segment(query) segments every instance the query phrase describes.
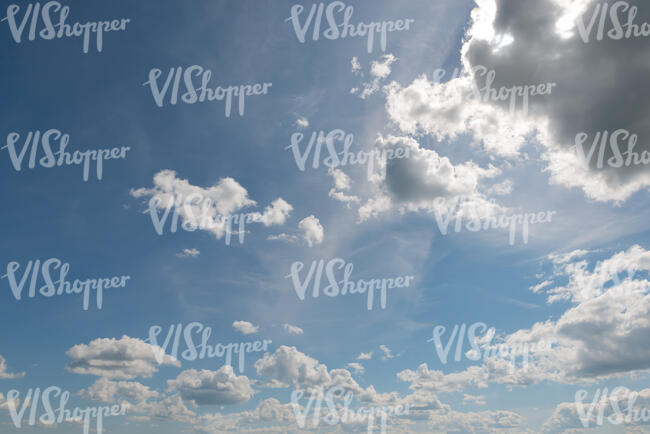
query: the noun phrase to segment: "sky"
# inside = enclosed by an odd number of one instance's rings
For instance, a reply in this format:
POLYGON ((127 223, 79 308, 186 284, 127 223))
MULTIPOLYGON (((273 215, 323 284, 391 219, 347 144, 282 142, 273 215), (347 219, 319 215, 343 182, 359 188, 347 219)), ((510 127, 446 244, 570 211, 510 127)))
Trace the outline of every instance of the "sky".
MULTIPOLYGON (((596 0, 435 0, 326 2, 322 3, 245 0, 130 2, 49 2, 49 12, 23 19, 37 3, 9 2, 0 11, 1 98, 0 183, 2 241, 0 273, 0 432, 85 432, 80 420, 30 424, 28 414, 45 415, 44 403, 26 396, 53 386, 69 392, 68 409, 119 405, 125 414, 104 417, 104 433, 368 432, 368 421, 332 420, 331 414, 343 414, 344 392, 353 397, 350 409, 408 409, 407 414, 386 417, 385 433, 507 433, 650 432, 650 420, 618 420, 613 416, 650 410, 650 305, 649 158, 648 48, 643 23, 650 22, 650 8, 643 1, 611 2, 606 14, 596 0), (101 51, 90 25, 87 51, 82 36, 47 39, 46 15, 56 24, 65 6, 68 24, 123 20, 102 34, 101 51), (384 50, 379 31, 373 39, 336 35, 327 19, 342 27, 346 8, 350 24, 388 23, 384 50), (211 348, 249 347, 244 357, 191 356, 186 336, 197 346, 206 327, 211 348), (47 296, 47 273, 55 283, 64 267, 68 284, 89 279, 87 310, 82 293, 47 296), (78 152, 118 149, 101 163, 89 160, 86 180, 82 164, 54 164, 62 140, 70 161, 103 154, 78 152), (320 418, 308 412, 319 392, 339 391, 330 409, 323 400, 320 418), (199 89, 202 77, 216 100, 192 101, 185 81, 199 89), (343 158, 345 146, 354 156, 373 154, 373 166, 343 158), (625 35, 628 14, 640 30, 625 35), (226 223, 241 214, 248 218, 244 226, 226 223), (192 227, 199 215, 212 224, 192 227), (298 416, 307 410, 309 417, 301 427, 298 416), (178 330, 178 352, 171 349, 178 330), (100 303, 96 282, 104 286, 100 303)), ((94 417, 87 432, 98 432, 94 417)), ((372 432, 381 432, 378 415, 372 432)))

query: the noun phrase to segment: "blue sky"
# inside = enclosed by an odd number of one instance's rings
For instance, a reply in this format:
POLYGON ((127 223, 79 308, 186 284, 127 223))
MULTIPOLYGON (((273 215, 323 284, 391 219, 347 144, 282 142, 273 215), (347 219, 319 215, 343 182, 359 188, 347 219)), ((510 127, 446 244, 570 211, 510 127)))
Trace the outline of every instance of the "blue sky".
MULTIPOLYGON (((23 268, 29 260, 57 258, 70 264, 70 279, 130 275, 126 288, 104 290, 103 308, 83 310, 79 295, 14 299, 6 278, 0 280, 2 338, 0 379, 2 432, 15 432, 5 400, 8 391, 56 385, 73 393, 79 406, 100 405, 101 399, 87 390, 102 379, 144 385, 159 396, 137 401, 116 391, 110 399, 134 406, 125 417, 106 418, 106 432, 148 433, 241 432, 254 429, 301 432, 291 420, 281 417, 243 422, 242 412, 255 412, 264 401, 288 411, 291 391, 305 384, 285 372, 324 365, 327 371, 348 369, 355 393, 376 392, 370 403, 413 402, 415 392, 426 393, 426 407, 411 418, 391 422, 390 432, 558 432, 579 427, 557 410, 560 403, 573 403, 576 390, 623 386, 642 392, 646 386, 650 355, 625 353, 648 344, 644 315, 630 311, 647 306, 649 187, 646 166, 600 172, 571 165, 568 138, 579 132, 623 128, 640 133, 639 149, 645 149, 643 62, 622 63, 623 51, 633 60, 644 56, 638 40, 582 43, 576 33, 565 42, 545 33, 567 2, 542 1, 556 16, 531 1, 457 1, 355 2, 352 22, 415 18, 411 30, 389 33, 386 52, 367 53, 365 37, 299 42, 288 18, 294 3, 239 1, 157 2, 154 8, 144 2, 72 2, 69 22, 130 18, 125 31, 104 33, 103 51, 84 54, 78 38, 14 42, 7 21, 0 22, 0 51, 4 60, 0 91, 3 134, 55 129, 70 135, 70 151, 130 146, 126 159, 105 161, 103 179, 83 181, 80 166, 14 170, 6 147, 0 151, 0 196, 5 204, 0 220, 3 229, 2 270, 14 260, 23 268), (165 170, 204 192, 231 177, 257 205, 232 209, 260 213, 281 197, 292 209, 268 225, 250 224, 243 244, 203 231, 156 234, 147 210, 149 197, 162 191, 153 178, 165 170), (272 339, 268 354, 247 353, 245 371, 227 374, 228 395, 206 388, 219 404, 200 404, 188 385, 169 386, 184 371, 220 371, 223 361, 207 359, 160 366, 131 352, 123 336, 144 341, 153 325, 199 322, 212 328, 211 344, 272 339), (508 342, 559 339, 561 349, 534 360, 531 375, 515 378, 493 373, 485 386, 471 378, 482 363, 464 359, 442 364, 430 340, 433 327, 483 322, 508 342), (362 166, 340 166, 352 186, 344 192, 360 200, 347 204, 330 197, 335 182, 326 167, 298 169, 289 147, 292 134, 339 129, 354 135, 354 149, 370 150, 384 139, 389 146, 415 146, 413 162, 390 161, 381 180, 369 181, 362 166), (532 100, 528 118, 509 114, 497 103, 453 105, 431 89, 433 71, 480 64, 495 68, 500 83, 512 85, 558 81, 558 94, 532 100), (298 299, 288 276, 292 263, 337 258, 354 264, 354 280, 414 275, 413 285, 389 292, 387 309, 366 310, 364 295, 298 299), (224 116, 223 102, 156 106, 147 82, 150 70, 199 65, 212 71, 211 87, 272 82, 268 95, 247 97, 245 115, 224 116), (507 230, 440 234, 431 203, 437 197, 463 197, 480 206, 491 199, 510 213, 556 211, 552 222, 532 226, 529 242, 509 245, 507 230), (549 303, 550 289, 566 286, 574 263, 586 259, 589 270, 620 253, 614 271, 637 267, 636 281, 610 282, 584 298, 571 286, 557 302, 549 303), (121 361, 154 366, 154 374, 83 374, 71 367, 70 348, 94 342, 100 354, 80 357, 88 366, 121 361), (494 3, 498 19, 486 22, 515 41, 499 51, 481 31, 494 3), (599 306, 617 289, 626 295, 622 318, 599 306), (192 415, 153 411, 154 403, 177 397, 192 415), (298 224, 313 215, 324 234, 311 243, 298 224), (232 325, 244 320, 260 328, 246 336, 232 325), (441 375, 409 377, 423 364, 441 375), (525 7, 541 17, 535 29, 525 16, 525 7), (360 93, 375 80, 378 88, 362 98, 360 93), (554 280, 537 293, 528 289, 546 280, 554 280), (613 116, 610 106, 635 107, 613 116), (302 334, 287 333, 284 323, 301 328, 302 334), (507 194, 493 193, 496 184, 506 185, 507 194), (465 395, 481 396, 480 403, 462 400, 465 395), (621 331, 620 324, 636 323, 635 330, 621 331), (389 68, 387 74, 379 77, 373 66, 389 68), (197 249, 199 255, 180 255, 184 249, 197 249), (361 363, 364 373, 353 369, 347 363, 361 363), (285 383, 283 388, 269 387, 271 380, 285 383), (242 399, 238 387, 254 391, 242 399), (372 359, 358 360, 360 353, 371 353, 372 359), (574 257, 552 260, 571 251, 574 257), (576 330, 561 326, 575 322, 576 330)), ((74 432, 82 427, 63 424, 47 432, 74 432)), ((621 426, 609 425, 594 431, 623 432, 621 426)), ((356 429, 322 425, 317 429, 356 429)), ((442 94, 455 92, 449 83, 442 94)), ((583 1, 586 10, 597 2, 583 1)))

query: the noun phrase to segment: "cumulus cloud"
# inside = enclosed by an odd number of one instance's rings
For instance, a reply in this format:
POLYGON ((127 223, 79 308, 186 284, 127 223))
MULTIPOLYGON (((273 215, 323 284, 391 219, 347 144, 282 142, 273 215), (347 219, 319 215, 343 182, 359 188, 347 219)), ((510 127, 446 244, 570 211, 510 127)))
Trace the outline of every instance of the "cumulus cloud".
POLYGON ((382 360, 385 360, 394 358, 394 355, 393 355, 391 350, 385 345, 380 345, 380 347, 379 347, 383 353, 382 360))
POLYGON ((232 325, 233 328, 238 331, 245 335, 257 333, 259 330, 259 326, 256 326, 249 322, 245 321, 234 321, 232 325))
POLYGON ((606 388, 591 391, 581 390, 576 391, 576 400, 572 402, 564 402, 557 405, 552 415, 544 424, 542 430, 547 433, 561 433, 573 430, 601 427, 612 429, 624 423, 626 433, 633 426, 650 424, 650 420, 647 415, 650 407, 650 389, 645 389, 638 391, 633 391, 623 387, 615 387, 610 390, 606 388), (642 415, 646 416, 644 421, 642 415))
MULTIPOLYGON (((391 71, 391 66, 397 59, 393 54, 385 54, 378 60, 371 62, 370 75, 373 79, 369 82, 363 83, 360 98, 365 99, 378 91, 380 87, 380 83, 390 75, 391 71)), ((356 57, 353 57, 351 61, 352 71, 355 75, 363 76, 361 70, 361 66, 356 57)), ((358 92, 359 88, 354 88, 349 92, 354 94, 358 92)))
POLYGON ((216 371, 205 370, 197 371, 192 369, 181 372, 175 380, 168 380, 168 391, 178 393, 183 399, 196 405, 227 405, 240 404, 246 402, 252 397, 254 393, 249 380, 246 376, 236 376, 230 365, 225 365, 216 371))
POLYGON ((333 177, 334 183, 334 187, 329 191, 328 195, 333 199, 347 204, 349 208, 351 203, 356 203, 360 201, 360 198, 354 195, 347 195, 343 192, 351 188, 351 181, 348 175, 339 169, 335 169, 329 168, 328 173, 333 177))
POLYGON ((324 228, 320 223, 319 219, 312 215, 310 215, 299 222, 298 228, 301 233, 300 235, 302 239, 306 242, 309 247, 313 246, 313 245, 322 243, 324 238, 324 228))
MULTIPOLYGON (((244 208, 258 204, 249 198, 247 190, 232 178, 222 178, 213 186, 205 188, 190 184, 187 180, 179 178, 173 170, 163 170, 154 175, 153 180, 154 184, 153 188, 140 188, 131 190, 131 195, 136 198, 151 197, 149 205, 155 205, 144 212, 152 214, 152 219, 162 228, 156 228, 160 233, 163 229, 165 214, 169 220, 171 212, 177 212, 180 216, 183 227, 193 230, 199 229, 206 230, 214 234, 218 240, 232 227, 237 227, 232 219, 234 214, 239 212, 244 208)), ((246 223, 256 222, 268 226, 284 224, 291 212, 293 207, 280 197, 265 208, 263 213, 257 212, 246 212, 246 223)))
POLYGON ((357 384, 348 370, 344 369, 338 369, 328 370, 325 365, 299 351, 294 347, 283 346, 278 348, 274 354, 265 354, 263 358, 258 360, 254 365, 258 375, 270 378, 287 387, 291 386, 296 389, 313 390, 321 387, 325 388, 340 387, 358 393, 362 391, 361 387, 357 384))
POLYGON ((521 351, 515 356, 493 352, 483 359, 481 366, 471 366, 463 371, 448 374, 429 370, 426 364, 422 364, 416 371, 406 370, 399 373, 397 378, 410 383, 411 390, 460 391, 470 388, 485 388, 490 383, 524 387, 545 381, 568 384, 599 381, 605 379, 633 376, 650 369, 650 301, 648 273, 650 269, 650 252, 637 245, 599 262, 590 270, 585 260, 563 263, 561 270, 569 282, 562 286, 545 285, 537 293, 546 294, 549 302, 565 301, 571 306, 555 320, 535 323, 528 329, 522 329, 495 339, 493 330, 478 340, 483 349, 496 347, 497 342, 507 348, 528 348, 526 360, 521 351))
POLYGON ((372 357, 373 356, 373 352, 364 353, 362 352, 357 356, 356 360, 370 360, 372 357))
POLYGON ((187 248, 181 252, 176 254, 176 256, 180 258, 191 257, 195 257, 199 255, 200 251, 194 248, 187 249, 187 248))
POLYGON ((298 228, 298 235, 291 235, 284 233, 277 235, 269 236, 268 240, 277 240, 289 243, 296 243, 303 242, 310 247, 322 243, 324 239, 324 229, 319 220, 313 214, 299 221, 298 228))
POLYGON ((187 408, 180 395, 175 394, 159 400, 147 401, 140 402, 127 408, 129 413, 135 413, 143 415, 141 419, 147 421, 152 419, 164 421, 172 421, 190 424, 195 424, 197 420, 197 414, 191 410, 187 408))
POLYGON ((485 396, 483 395, 476 396, 468 394, 463 394, 463 402, 468 403, 472 403, 478 405, 486 405, 485 396))
POLYGON ((284 323, 283 328, 287 333, 291 334, 302 335, 304 331, 300 327, 284 323))
POLYGON ((437 432, 522 432, 519 428, 524 420, 522 416, 514 412, 508 411, 457 412, 455 411, 437 412, 432 414, 429 419, 430 426, 437 432))
POLYGON ((149 378, 156 372, 159 365, 168 365, 180 367, 180 361, 168 355, 162 355, 162 348, 151 345, 137 338, 131 338, 126 335, 119 339, 111 338, 99 338, 92 341, 88 344, 75 345, 65 353, 72 360, 66 367, 70 372, 87 375, 94 375, 107 378, 130 379, 140 376, 149 378), (156 355, 161 356, 157 361, 156 355))
MULTIPOLYGON (((650 128, 645 121, 650 108, 650 87, 642 85, 650 67, 644 60, 647 48, 638 37, 613 41, 607 37, 585 43, 576 23, 589 23, 600 0, 571 1, 567 0, 476 0, 477 4, 461 50, 463 73, 444 82, 421 76, 405 87, 395 82, 388 85, 387 109, 390 117, 403 132, 429 134, 440 140, 470 133, 488 152, 501 157, 518 157, 524 144, 534 139, 543 146, 542 156, 552 184, 581 188, 588 197, 600 201, 622 201, 650 185, 650 173, 643 164, 618 167, 597 167, 597 157, 585 162, 576 151, 576 136, 584 132, 588 138, 582 149, 587 155, 598 132, 624 130, 639 137, 634 151, 640 154, 650 148, 650 128), (554 84, 549 92, 529 97, 527 110, 523 110, 520 97, 518 110, 510 110, 511 100, 488 100, 475 97, 475 89, 485 89, 489 80, 492 89, 525 85, 554 84)), ((650 11, 642 0, 630 0, 629 4, 638 8, 637 22, 650 22, 650 11)), ((603 157, 605 162, 616 155, 611 146, 605 146, 603 157)), ((620 140, 621 152, 628 151, 628 142, 620 140)))
POLYGON ((2 356, 0 356, 0 379, 11 379, 22 378, 25 376, 25 372, 15 373, 11 373, 7 372, 7 370, 6 359, 2 356))
MULTIPOLYGON (((463 201, 465 210, 476 210, 481 213, 480 217, 488 217, 504 211, 502 207, 491 201, 479 189, 481 180, 495 177, 501 173, 499 169, 492 166, 483 169, 471 161, 455 165, 446 157, 440 156, 436 151, 422 148, 416 140, 410 137, 398 137, 390 135, 386 138, 379 136, 378 141, 379 148, 400 148, 408 150, 409 158, 388 160, 380 163, 383 168, 384 176, 377 181, 378 192, 359 209, 359 217, 361 221, 377 216, 394 208, 398 208, 401 212, 410 211, 426 211, 431 212, 435 210, 437 201, 443 200, 447 204, 463 201)), ((468 211, 459 210, 462 214, 468 211)))
POLYGON ((347 364, 346 367, 351 369, 356 373, 361 374, 365 373, 365 369, 364 366, 359 363, 353 362, 351 362, 347 364))
POLYGON ((309 122, 308 119, 303 116, 299 116, 296 121, 295 123, 298 128, 301 129, 307 128, 309 126, 309 122))
POLYGON ((110 403, 119 402, 124 399, 136 403, 144 402, 150 399, 158 399, 161 395, 159 392, 152 390, 148 387, 137 382, 117 381, 112 381, 107 378, 100 378, 86 390, 82 390, 81 394, 89 399, 106 403, 110 403))

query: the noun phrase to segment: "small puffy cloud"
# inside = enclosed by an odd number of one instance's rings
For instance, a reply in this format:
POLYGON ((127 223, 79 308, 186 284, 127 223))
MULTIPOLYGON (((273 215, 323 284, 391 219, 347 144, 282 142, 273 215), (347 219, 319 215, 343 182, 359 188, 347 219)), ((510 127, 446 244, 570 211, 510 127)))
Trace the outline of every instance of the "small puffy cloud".
POLYGON ((351 60, 351 71, 356 75, 362 75, 360 62, 356 56, 353 56, 351 60))
POLYGON ((373 352, 363 353, 363 352, 358 355, 356 359, 357 360, 369 360, 372 358, 373 354, 373 352))
POLYGON ((274 354, 266 354, 263 358, 256 361, 255 366, 258 375, 261 375, 275 379, 286 385, 292 384, 296 387, 315 386, 321 385, 326 383, 331 379, 325 365, 318 363, 318 361, 300 352, 294 347, 280 346, 274 354))
POLYGON ((484 395, 480 395, 476 396, 468 394, 463 394, 463 402, 468 403, 472 403, 476 405, 484 405, 486 404, 485 397, 484 395))
POLYGON ((168 380, 168 391, 179 393, 183 400, 187 401, 195 405, 227 405, 240 404, 246 402, 252 397, 254 393, 249 380, 246 376, 236 376, 230 365, 225 365, 216 371, 205 370, 197 371, 192 369, 181 372, 175 380, 168 380))
POLYGON ((299 116, 296 121, 295 123, 298 128, 301 129, 307 128, 309 126, 309 122, 307 118, 303 116, 299 116))
POLYGON ((390 75, 391 71, 390 65, 397 60, 395 56, 391 54, 387 54, 382 57, 380 61, 373 61, 371 65, 371 75, 379 78, 384 79, 390 75))
POLYGON ((494 185, 490 187, 486 190, 486 194, 491 195, 497 196, 506 195, 510 194, 513 190, 513 184, 511 180, 506 180, 502 182, 494 185))
POLYGON ((313 214, 299 221, 298 228, 298 235, 292 235, 284 233, 277 235, 273 235, 268 237, 269 240, 274 240, 283 241, 289 243, 295 243, 304 242, 310 247, 322 243, 324 239, 324 229, 319 220, 313 214))
POLYGON ((347 203, 349 208, 350 203, 355 203, 360 201, 359 197, 353 195, 351 196, 346 195, 343 191, 338 190, 349 190, 351 186, 351 182, 349 176, 339 169, 335 169, 329 168, 328 173, 333 177, 334 183, 334 187, 330 190, 328 195, 335 200, 342 202, 347 203))
POLYGON ((187 407, 179 394, 175 394, 156 401, 143 401, 127 408, 130 414, 134 413, 144 415, 137 419, 148 421, 155 419, 155 420, 180 422, 188 424, 195 424, 197 419, 197 414, 189 409, 187 407))
POLYGON ((546 280, 536 285, 529 287, 529 288, 533 293, 537 293, 544 289, 545 288, 553 284, 553 280, 546 280))
POLYGON ((123 399, 136 403, 144 402, 150 399, 155 399, 161 396, 159 392, 151 390, 147 387, 137 382, 117 381, 112 381, 106 378, 100 378, 86 390, 81 390, 81 395, 93 401, 100 401, 106 403, 110 403, 119 402, 123 399))
MULTIPOLYGON (((155 229, 159 231, 164 230, 165 218, 165 212, 169 220, 171 212, 177 212, 181 219, 181 223, 185 228, 206 230, 212 233, 219 239, 223 237, 232 223, 229 219, 246 207, 258 205, 249 198, 247 190, 232 178, 221 178, 216 185, 205 188, 190 184, 187 180, 179 178, 173 170, 163 170, 154 175, 152 188, 143 188, 133 189, 129 192, 134 198, 151 197, 146 213, 151 214, 152 220, 161 227, 155 229)), ((267 226, 284 224, 293 207, 280 197, 265 208, 263 213, 257 212, 246 212, 246 223, 257 222, 267 226)))
POLYGON ((238 331, 245 335, 257 333, 259 330, 259 326, 256 326, 249 322, 245 321, 235 321, 232 325, 233 328, 238 331))
POLYGON ((361 374, 365 373, 365 369, 364 366, 359 363, 355 362, 351 362, 346 365, 346 367, 347 367, 353 370, 354 370, 355 373, 361 374))
MULTIPOLYGON (((363 83, 363 89, 360 94, 360 98, 364 99, 378 91, 380 87, 380 83, 390 75, 391 71, 391 66, 397 59, 393 54, 387 54, 382 56, 380 60, 374 61, 371 63, 370 74, 373 78, 371 82, 363 83)), ((356 66, 353 62, 353 72, 356 76, 360 74, 360 66, 357 62, 356 66), (355 71, 355 65, 357 68, 355 71)))
POLYGON ((583 257, 591 252, 588 250, 579 249, 563 254, 551 254, 547 257, 555 264, 564 264, 569 262, 575 259, 583 257))
POLYGON ((315 244, 319 244, 323 242, 324 236, 324 229, 319 220, 313 215, 311 215, 300 221, 298 227, 301 232, 301 238, 311 247, 315 244))
POLYGON ((7 367, 5 358, 2 356, 0 356, 0 379, 11 379, 22 378, 25 376, 25 372, 15 373, 11 373, 7 372, 7 367))
POLYGON ((287 333, 291 334, 302 335, 304 331, 303 330, 302 328, 292 325, 284 323, 283 328, 287 333))
POLYGON ((181 252, 176 254, 177 257, 182 258, 191 257, 195 257, 199 255, 200 253, 201 252, 197 249, 193 248, 188 249, 186 248, 181 252))
POLYGON ((394 358, 394 355, 393 355, 391 350, 385 345, 380 345, 380 347, 379 347, 383 353, 382 360, 385 360, 394 358))
POLYGON ((107 378, 132 379, 139 376, 149 378, 158 370, 157 366, 162 364, 180 367, 180 361, 166 354, 161 356, 162 348, 154 346, 136 338, 125 336, 119 339, 111 338, 99 338, 92 341, 88 345, 82 344, 76 345, 69 349, 65 354, 73 360, 66 367, 68 371, 79 374, 88 375, 94 375, 107 378), (157 354, 160 358, 156 359, 157 354))

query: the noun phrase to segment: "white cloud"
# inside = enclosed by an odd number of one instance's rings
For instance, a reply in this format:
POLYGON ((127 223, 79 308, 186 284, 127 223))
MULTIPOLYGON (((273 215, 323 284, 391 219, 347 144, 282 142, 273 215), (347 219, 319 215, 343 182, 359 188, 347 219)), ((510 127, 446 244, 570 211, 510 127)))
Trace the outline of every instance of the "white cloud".
POLYGON ((299 222, 298 227, 301 232, 301 238, 306 242, 309 247, 311 247, 316 244, 322 244, 324 237, 324 229, 319 220, 314 215, 310 215, 299 222))
POLYGON ((500 174, 500 170, 492 166, 482 168, 472 162, 455 165, 446 157, 441 157, 436 151, 422 148, 415 139, 408 137, 387 136, 387 138, 379 137, 377 142, 380 148, 397 148, 408 149, 409 158, 392 160, 382 163, 384 176, 379 178, 375 196, 368 200, 359 210, 360 222, 391 210, 394 206, 402 212, 411 211, 432 211, 436 208, 435 201, 442 199, 450 203, 463 199, 465 210, 475 210, 482 213, 481 217, 491 216, 503 211, 502 207, 491 201, 479 191, 479 182, 485 178, 492 178, 500 174))
POLYGON ((256 326, 249 322, 245 321, 234 321, 232 325, 233 328, 238 331, 245 335, 257 333, 259 330, 259 326, 256 326))
POLYGON ((324 229, 319 220, 313 214, 299 221, 298 228, 298 235, 292 235, 284 233, 276 235, 269 236, 268 239, 282 241, 289 243, 296 243, 303 242, 310 247, 322 243, 324 239, 324 229))
MULTIPOLYGON (((370 72, 372 78, 371 82, 363 83, 363 89, 360 94, 360 98, 364 99, 378 91, 380 87, 380 83, 390 75, 391 71, 391 66, 397 59, 393 54, 385 54, 380 59, 371 63, 370 72)), ((356 57, 353 57, 351 62, 353 74, 363 76, 360 65, 356 57)), ((349 92, 353 94, 358 92, 358 88, 354 88, 349 92)))
POLYGON ((177 253, 176 256, 180 258, 191 257, 195 257, 199 255, 200 251, 194 248, 187 249, 186 247, 181 253, 177 253))
POLYGON ((15 373, 11 373, 7 372, 7 370, 6 359, 2 356, 0 356, 0 379, 11 379, 22 378, 25 376, 25 372, 15 373))
POLYGON ((644 421, 639 416, 639 420, 634 420, 634 414, 640 415, 647 412, 650 407, 650 389, 645 389, 638 391, 633 391, 626 388, 614 388, 610 390, 605 389, 591 390, 583 390, 582 406, 579 410, 580 402, 564 402, 557 405, 552 415, 544 424, 542 430, 548 433, 561 433, 574 429, 584 429, 586 424, 590 429, 600 426, 604 429, 615 430, 616 425, 621 426, 621 422, 624 422, 625 432, 630 432, 631 427, 635 425, 650 425, 649 419, 644 421), (629 414, 633 417, 629 420, 619 420, 616 424, 617 417, 625 417, 629 414), (589 414, 592 403, 594 404, 593 412, 589 414), (615 405, 620 411, 616 412, 615 405), (598 417, 602 412, 602 418, 598 417), (607 395, 603 394, 607 391, 607 395))
POLYGON ((532 292, 537 293, 541 291, 543 289, 553 284, 553 281, 551 280, 546 280, 536 285, 529 287, 529 288, 532 292))
POLYGON ((486 190, 486 194, 499 196, 502 195, 506 195, 510 194, 513 190, 513 184, 511 180, 506 180, 502 182, 494 185, 490 187, 486 190))
POLYGON ((359 197, 355 196, 350 196, 346 195, 343 191, 336 191, 339 190, 349 190, 351 186, 351 182, 349 176, 339 169, 335 169, 329 168, 328 173, 333 177, 334 183, 334 187, 330 190, 328 195, 335 200, 343 202, 348 204, 355 203, 360 201, 359 197))
POLYGON ((509 411, 458 412, 454 411, 447 412, 438 412, 432 413, 429 419, 430 427, 438 432, 481 432, 518 433, 522 432, 520 428, 525 419, 519 414, 509 411))
POLYGON ((135 413, 146 415, 141 419, 147 421, 153 419, 165 421, 174 421, 189 424, 195 424, 197 420, 197 414, 189 409, 188 409, 180 395, 176 394, 157 401, 142 401, 133 406, 128 407, 128 414, 135 413))
POLYGON ((258 360, 255 364, 257 374, 277 380, 286 387, 292 386, 297 389, 312 390, 319 387, 328 388, 339 386, 359 394, 363 391, 353 378, 350 372, 344 369, 335 369, 328 371, 327 367, 316 360, 302 353, 295 348, 282 345, 272 354, 265 354, 263 358, 258 360))
POLYGON ((555 264, 563 264, 569 262, 574 259, 582 257, 591 252, 588 250, 577 249, 577 250, 562 254, 551 254, 547 257, 555 264))
POLYGON ((155 355, 161 352, 162 348, 151 345, 137 338, 131 338, 125 335, 118 340, 114 338, 99 338, 92 341, 87 345, 83 344, 75 345, 66 352, 67 356, 73 360, 67 366, 68 371, 79 374, 92 375, 109 378, 130 379, 140 376, 149 378, 157 371, 160 364, 180 367, 180 362, 174 358, 165 354, 160 359, 161 364, 157 362, 155 355))
POLYGON ((291 334, 302 335, 304 331, 300 327, 284 323, 283 328, 287 333, 291 334))
POLYGON ((363 352, 358 355, 356 359, 357 360, 369 360, 372 358, 373 354, 373 352, 363 353, 363 352))
POLYGON ((254 392, 247 377, 242 375, 238 376, 234 374, 232 367, 228 365, 224 365, 217 371, 204 370, 198 371, 192 369, 181 372, 175 380, 168 380, 168 391, 179 393, 183 400, 190 402, 195 405, 227 405, 240 404, 246 402, 253 396, 254 392))
POLYGON ((364 366, 359 363, 353 362, 351 362, 347 364, 346 367, 351 369, 356 373, 361 374, 365 373, 365 369, 364 366))
POLYGON ((106 403, 110 403, 119 402, 124 399, 137 403, 160 397, 160 393, 152 390, 145 386, 137 382, 117 381, 112 381, 106 378, 100 378, 86 390, 82 390, 81 394, 89 399, 106 403))
MULTIPOLYGON (((178 178, 176 172, 169 170, 163 170, 154 175, 154 187, 150 189, 144 188, 132 189, 130 193, 134 197, 138 198, 150 196, 158 201, 155 208, 161 210, 155 218, 162 220, 165 211, 171 207, 170 215, 175 209, 180 216, 183 224, 187 226, 206 230, 212 233, 219 239, 225 235, 228 224, 226 218, 240 212, 243 208, 257 205, 255 201, 249 199, 247 190, 232 178, 221 178, 217 184, 207 188, 191 185, 187 180, 178 178)), ((293 207, 280 197, 265 208, 263 213, 249 211, 246 222, 258 222, 267 226, 284 224, 293 207)))
MULTIPOLYGON (((399 373, 398 378, 411 383, 411 390, 462 391, 468 388, 486 388, 488 382, 523 387, 545 381, 570 384, 633 376, 650 369, 650 281, 647 276, 650 269, 650 253, 639 246, 632 246, 628 250, 619 252, 600 262, 590 272, 585 261, 564 264, 562 271, 570 279, 566 286, 552 287, 546 285, 541 291, 547 294, 549 302, 564 300, 572 304, 558 319, 535 323, 528 329, 522 329, 493 341, 492 348, 498 342, 509 348, 522 348, 527 344, 529 357, 525 366, 522 354, 512 359, 506 355, 494 354, 484 358, 482 366, 472 366, 461 372, 445 374, 440 371, 430 371, 425 363, 416 371, 406 370, 399 373), (544 349, 535 349, 543 342, 544 349)), ((481 343, 484 350, 494 336, 481 343)))
POLYGON ((299 116, 296 121, 295 123, 298 128, 301 129, 307 128, 309 126, 309 122, 308 119, 303 116, 299 116))
POLYGON ((380 348, 384 354, 382 357, 382 360, 385 360, 394 358, 390 349, 385 345, 380 345, 379 349, 380 348))
POLYGON ((351 71, 356 75, 362 75, 361 68, 361 66, 356 56, 353 56, 351 60, 351 71))
POLYGON ((468 403, 472 403, 476 405, 484 405, 486 404, 485 397, 484 395, 480 395, 476 396, 468 394, 463 394, 463 402, 468 403))

